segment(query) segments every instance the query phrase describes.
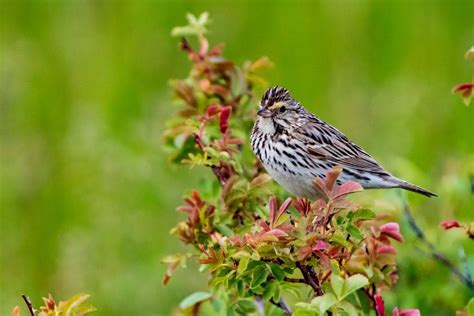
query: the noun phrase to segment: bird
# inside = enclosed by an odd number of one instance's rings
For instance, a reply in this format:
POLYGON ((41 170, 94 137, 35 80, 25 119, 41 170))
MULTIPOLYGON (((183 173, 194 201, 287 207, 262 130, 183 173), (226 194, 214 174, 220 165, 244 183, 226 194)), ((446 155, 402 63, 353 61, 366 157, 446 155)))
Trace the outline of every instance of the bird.
POLYGON ((294 99, 286 88, 278 86, 274 86, 267 89, 262 97, 250 138, 252 150, 269 175, 289 192, 299 197, 311 199, 319 198, 319 194, 312 184, 317 177, 323 178, 329 170, 339 165, 343 168, 337 181, 339 185, 347 181, 357 181, 364 189, 383 188, 399 188, 411 191, 428 197, 437 196, 436 194, 416 185, 400 179, 394 176, 387 171, 370 155, 359 146, 351 141, 340 131, 317 117, 304 108, 298 101, 294 99))

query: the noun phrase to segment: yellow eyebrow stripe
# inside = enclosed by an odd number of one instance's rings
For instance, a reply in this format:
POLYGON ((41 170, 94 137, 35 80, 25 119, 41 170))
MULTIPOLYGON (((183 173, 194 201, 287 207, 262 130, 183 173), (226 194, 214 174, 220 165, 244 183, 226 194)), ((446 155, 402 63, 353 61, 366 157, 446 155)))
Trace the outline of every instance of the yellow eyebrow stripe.
POLYGON ((268 108, 273 110, 276 109, 277 109, 283 106, 284 104, 284 102, 280 101, 281 102, 277 102, 273 104, 269 107, 268 108))

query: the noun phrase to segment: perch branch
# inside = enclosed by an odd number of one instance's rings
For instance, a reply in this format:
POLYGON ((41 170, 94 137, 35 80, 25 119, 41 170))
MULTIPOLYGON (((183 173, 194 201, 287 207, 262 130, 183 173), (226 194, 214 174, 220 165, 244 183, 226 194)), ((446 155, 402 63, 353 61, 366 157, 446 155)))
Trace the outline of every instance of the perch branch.
POLYGON ((468 269, 466 269, 466 273, 462 273, 456 266, 456 265, 445 256, 437 250, 434 246, 430 241, 426 239, 425 235, 421 229, 417 224, 413 216, 412 215, 409 207, 405 200, 401 197, 404 213, 408 221, 410 227, 415 233, 418 239, 424 243, 428 248, 433 258, 445 266, 463 283, 472 291, 474 291, 474 286, 471 275, 468 269))
POLYGON ((31 301, 29 297, 24 294, 22 294, 22 297, 25 303, 26 304, 31 316, 35 316, 35 312, 31 301))
POLYGON ((299 262, 296 262, 296 265, 303 275, 306 284, 310 285, 318 296, 323 295, 323 293, 319 284, 319 281, 316 276, 313 270, 312 272, 308 267, 304 265, 299 262))

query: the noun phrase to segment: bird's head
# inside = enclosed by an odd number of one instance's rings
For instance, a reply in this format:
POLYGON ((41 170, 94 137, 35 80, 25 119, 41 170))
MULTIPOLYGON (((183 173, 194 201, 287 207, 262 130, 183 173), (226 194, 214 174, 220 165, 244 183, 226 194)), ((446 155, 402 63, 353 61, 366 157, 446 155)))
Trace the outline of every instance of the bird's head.
POLYGON ((270 118, 277 119, 287 117, 289 113, 300 110, 301 106, 297 101, 292 98, 288 90, 282 87, 275 86, 267 89, 262 98, 260 104, 260 108, 257 113, 260 117, 265 118, 270 118))

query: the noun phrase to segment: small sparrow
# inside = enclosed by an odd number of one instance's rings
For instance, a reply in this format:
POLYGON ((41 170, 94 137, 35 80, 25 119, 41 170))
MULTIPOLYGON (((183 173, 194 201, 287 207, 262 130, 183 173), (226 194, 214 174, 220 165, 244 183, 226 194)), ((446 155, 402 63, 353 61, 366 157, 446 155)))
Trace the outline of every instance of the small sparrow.
POLYGON ((400 188, 415 192, 429 197, 437 195, 425 189, 395 177, 388 172, 374 159, 360 147, 352 142, 341 132, 309 112, 297 101, 292 97, 287 89, 276 86, 268 89, 263 95, 251 136, 251 143, 253 151, 272 178, 294 195, 311 199, 317 199, 318 195, 311 182, 317 177, 323 178, 328 171, 337 165, 344 167, 337 181, 339 184, 346 181, 355 181, 361 184, 365 189, 378 188, 400 188))

